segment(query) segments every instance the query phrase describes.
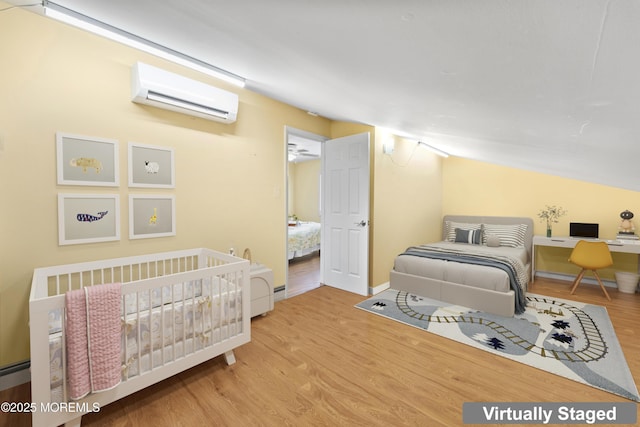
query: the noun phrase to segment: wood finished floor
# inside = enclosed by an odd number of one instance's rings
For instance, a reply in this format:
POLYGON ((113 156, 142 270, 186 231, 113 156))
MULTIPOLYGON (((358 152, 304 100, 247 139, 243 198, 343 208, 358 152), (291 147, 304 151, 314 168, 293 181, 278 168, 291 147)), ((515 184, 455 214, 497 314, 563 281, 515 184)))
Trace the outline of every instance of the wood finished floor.
POLYGON ((287 291, 287 297, 290 298, 301 294, 321 286, 320 279, 320 253, 316 252, 303 257, 294 259, 289 261, 287 291))
MULTIPOLYGON (((323 286, 298 296, 278 302, 273 313, 252 320, 252 342, 235 350, 237 364, 226 367, 221 356, 105 407, 98 413, 84 416, 82 426, 187 426, 200 425, 223 426, 402 426, 462 426, 462 406, 464 402, 485 401, 508 402, 615 402, 627 400, 603 391, 421 331, 354 308, 364 297, 323 286)), ((597 286, 581 285, 576 295, 570 296, 568 282, 539 279, 529 287, 531 292, 606 306, 637 385, 640 378, 640 294, 624 294, 611 289, 612 302, 606 302, 597 286)), ((27 384, 0 393, 0 401, 29 401, 30 393, 27 384)), ((0 414, 0 426, 30 426, 30 415, 0 414)))

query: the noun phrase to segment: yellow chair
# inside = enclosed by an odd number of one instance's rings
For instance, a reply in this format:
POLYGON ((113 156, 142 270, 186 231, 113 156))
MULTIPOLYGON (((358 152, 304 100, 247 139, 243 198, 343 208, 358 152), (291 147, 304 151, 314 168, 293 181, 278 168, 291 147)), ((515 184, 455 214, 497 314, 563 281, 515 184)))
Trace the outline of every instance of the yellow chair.
POLYGON ((570 294, 574 294, 575 291, 587 270, 592 271, 605 295, 610 302, 611 299, 604 286, 596 270, 611 266, 613 263, 612 257, 607 243, 602 241, 592 241, 579 240, 571 253, 569 260, 572 263, 582 268, 579 274, 574 281, 570 294))

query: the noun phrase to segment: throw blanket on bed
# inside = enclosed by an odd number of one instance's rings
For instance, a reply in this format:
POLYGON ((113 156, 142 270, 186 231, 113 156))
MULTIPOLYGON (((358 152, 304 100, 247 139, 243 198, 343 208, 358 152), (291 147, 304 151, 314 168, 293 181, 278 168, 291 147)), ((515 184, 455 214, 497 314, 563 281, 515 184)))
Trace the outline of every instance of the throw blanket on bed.
POLYGON ((121 285, 117 283, 92 286, 77 290, 67 292, 65 296, 66 310, 66 322, 65 335, 67 351, 67 374, 69 397, 74 400, 80 399, 90 393, 107 390, 117 386, 121 380, 121 285))
POLYGON ((466 248, 462 250, 425 245, 409 247, 402 255, 407 255, 458 262, 463 263, 488 266, 498 268, 503 270, 508 274, 511 288, 515 293, 515 313, 519 314, 525 311, 526 303, 526 285, 528 282, 528 277, 526 269, 520 260, 508 256, 489 254, 482 252, 474 252, 466 248))

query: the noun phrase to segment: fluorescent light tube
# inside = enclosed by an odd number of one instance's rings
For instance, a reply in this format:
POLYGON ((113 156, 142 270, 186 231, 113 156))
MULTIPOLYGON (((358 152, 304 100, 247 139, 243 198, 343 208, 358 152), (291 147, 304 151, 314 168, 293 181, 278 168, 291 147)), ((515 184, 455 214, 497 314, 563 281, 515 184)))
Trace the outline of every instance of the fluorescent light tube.
POLYGON ((232 73, 209 64, 153 42, 104 23, 46 0, 43 3, 46 16, 126 45, 209 75, 240 87, 245 87, 245 79, 232 73))
POLYGON ((422 145, 426 147, 429 150, 438 155, 446 158, 449 157, 449 154, 443 151, 429 145, 421 141, 418 141, 418 145, 422 145))

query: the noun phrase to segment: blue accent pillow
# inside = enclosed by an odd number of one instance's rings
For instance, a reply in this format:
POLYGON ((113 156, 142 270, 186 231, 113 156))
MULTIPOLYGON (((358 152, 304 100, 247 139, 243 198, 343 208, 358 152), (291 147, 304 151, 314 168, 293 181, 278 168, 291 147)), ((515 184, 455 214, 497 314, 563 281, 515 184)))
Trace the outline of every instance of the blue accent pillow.
POLYGON ((476 244, 479 245, 482 240, 481 236, 482 234, 482 230, 469 230, 457 228, 455 230, 455 242, 458 243, 476 244))

